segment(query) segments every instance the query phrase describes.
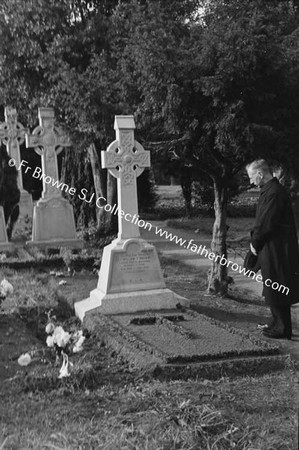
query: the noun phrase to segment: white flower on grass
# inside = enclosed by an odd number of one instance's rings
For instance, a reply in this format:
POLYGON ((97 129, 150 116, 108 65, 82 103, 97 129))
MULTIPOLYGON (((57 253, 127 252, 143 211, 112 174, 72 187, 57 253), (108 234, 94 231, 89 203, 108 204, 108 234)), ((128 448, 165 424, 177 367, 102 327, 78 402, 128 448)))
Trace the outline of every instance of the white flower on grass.
POLYGON ((64 272, 55 272, 55 276, 57 277, 61 277, 64 276, 64 272))
POLYGON ((63 361, 61 369, 60 368, 60 373, 58 377, 59 379, 70 376, 70 373, 68 371, 69 360, 68 359, 68 355, 63 352, 62 353, 63 357, 63 361))
POLYGON ((18 359, 18 364, 22 366, 28 366, 31 362, 32 361, 31 357, 29 353, 24 353, 26 354, 22 354, 18 359))
POLYGON ((13 294, 14 289, 11 283, 9 283, 7 279, 3 279, 0 284, 0 288, 1 294, 2 294, 6 296, 10 294, 13 294))
POLYGON ((51 322, 49 323, 48 323, 45 329, 45 330, 47 334, 51 334, 53 333, 55 329, 55 325, 51 322))
MULTIPOLYGON (((86 338, 84 338, 86 337, 82 335, 84 334, 81 334, 81 335, 78 340, 75 344, 73 348, 73 353, 75 353, 79 352, 83 350, 83 344, 86 338)), ((82 331, 80 332, 82 333, 82 331)))
POLYGON ((47 346, 50 347, 54 347, 54 337, 55 336, 51 335, 47 337, 46 342, 47 346))
POLYGON ((74 342, 79 340, 82 335, 83 335, 83 331, 81 330, 76 330, 78 331, 74 331, 72 335, 72 336, 74 342))
POLYGON ((68 343, 69 342, 71 337, 70 333, 66 332, 61 326, 57 326, 54 331, 53 335, 54 341, 60 348, 64 348, 68 343))

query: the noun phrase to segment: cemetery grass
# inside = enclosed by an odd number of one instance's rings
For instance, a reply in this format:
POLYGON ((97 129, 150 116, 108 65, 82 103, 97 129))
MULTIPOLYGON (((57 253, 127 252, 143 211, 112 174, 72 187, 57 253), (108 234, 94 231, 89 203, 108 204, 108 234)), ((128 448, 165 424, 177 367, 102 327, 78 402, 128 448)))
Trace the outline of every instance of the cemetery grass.
MULTIPOLYGON (((181 225, 187 222, 191 223, 190 220, 185 218, 186 214, 186 209, 181 187, 176 185, 171 186, 157 186, 156 190, 157 196, 157 201, 154 209, 145 209, 142 214, 144 219, 151 220, 166 220, 170 219, 179 221, 181 225)), ((255 216, 255 212, 258 195, 259 195, 257 191, 245 191, 235 198, 229 203, 227 212, 228 216, 228 221, 235 222, 236 219, 252 218, 255 216)), ((213 224, 214 211, 213 204, 204 204, 192 201, 191 208, 191 215, 197 223, 193 229, 198 228, 198 219, 204 219, 204 225, 208 225, 213 224)), ((209 228, 208 232, 210 232, 212 228, 209 228)))
MULTIPOLYGON (((225 450, 236 449, 296 450, 296 366, 292 363, 283 371, 259 377, 249 376, 232 379, 224 378, 217 381, 201 380, 186 380, 171 382, 162 382, 152 379, 150 373, 134 371, 113 351, 91 337, 87 340, 83 352, 73 357, 74 370, 71 376, 62 380, 57 379, 59 368, 46 348, 44 327, 47 319, 46 313, 51 307, 64 327, 79 325, 69 305, 75 300, 81 299, 96 285, 97 277, 91 272, 80 272, 71 277, 65 269, 63 278, 49 275, 49 270, 21 270, 1 269, 1 279, 5 276, 14 286, 14 293, 2 303, 0 321, 0 354, 1 358, 0 377, 0 449, 147 449, 151 450, 164 449, 225 450), (37 356, 29 367, 19 367, 16 360, 20 354, 36 348, 37 356), (58 284, 62 278, 68 283, 62 287, 58 284)), ((163 272, 168 286, 180 294, 190 298, 194 309, 238 327, 256 332, 256 323, 267 316, 267 309, 258 299, 242 296, 236 291, 231 293, 231 300, 204 296, 205 274, 170 260, 162 259, 163 272)))

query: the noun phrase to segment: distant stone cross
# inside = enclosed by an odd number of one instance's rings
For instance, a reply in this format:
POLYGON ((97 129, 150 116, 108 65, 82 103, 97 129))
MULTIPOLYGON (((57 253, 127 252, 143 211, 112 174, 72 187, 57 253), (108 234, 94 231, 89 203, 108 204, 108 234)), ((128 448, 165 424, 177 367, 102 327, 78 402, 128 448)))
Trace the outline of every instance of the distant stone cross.
MULTIPOLYGON (((22 124, 17 121, 17 114, 16 109, 10 107, 6 107, 4 112, 5 116, 5 121, 0 126, 0 138, 6 147, 8 155, 16 161, 16 165, 17 169, 20 165, 21 159, 20 149, 20 145, 24 142, 26 130, 22 124)), ((18 186, 21 191, 23 191, 23 183, 22 172, 20 169, 18 179, 18 186)))
MULTIPOLYGON (((39 122, 39 126, 35 128, 32 134, 26 134, 26 147, 33 147, 36 153, 40 155, 42 160, 42 173, 47 177, 52 179, 54 183, 59 180, 57 156, 64 148, 71 145, 69 137, 60 129, 54 126, 54 110, 51 108, 39 108, 38 112, 39 122)), ((57 187, 53 186, 52 182, 48 183, 43 178, 43 191, 42 196, 43 198, 56 197, 61 195, 61 193, 57 187)))
POLYGON ((146 167, 150 167, 150 152, 144 150, 140 143, 134 140, 134 133, 135 125, 133 116, 115 116, 115 121, 114 128, 116 131, 116 140, 111 143, 106 151, 102 151, 102 167, 107 168, 112 175, 117 178, 118 198, 118 223, 119 229, 118 238, 123 239, 132 238, 140 236, 138 224, 138 205, 136 180, 141 174, 146 167))

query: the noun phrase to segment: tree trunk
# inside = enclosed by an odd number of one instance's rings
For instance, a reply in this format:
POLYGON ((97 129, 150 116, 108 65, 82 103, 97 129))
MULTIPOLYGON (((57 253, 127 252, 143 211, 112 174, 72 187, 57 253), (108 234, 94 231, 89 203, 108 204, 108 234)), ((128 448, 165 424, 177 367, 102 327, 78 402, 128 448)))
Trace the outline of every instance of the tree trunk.
POLYGON ((191 218, 191 210, 192 190, 192 179, 191 172, 190 170, 186 168, 182 170, 181 181, 181 186, 185 204, 185 208, 187 217, 191 218))
POLYGON ((226 244, 227 228, 226 222, 227 216, 227 211, 228 191, 226 182, 223 180, 214 180, 214 186, 215 200, 214 204, 215 216, 215 220, 213 228, 213 235, 211 245, 212 252, 216 255, 213 261, 213 265, 209 271, 208 288, 209 292, 211 292, 222 295, 226 295, 227 293, 229 279, 227 275, 227 265, 222 263, 225 263, 224 257, 227 261, 227 248, 226 244), (219 257, 216 262, 216 256, 219 255, 219 257), (222 264, 219 264, 221 260, 222 264))
MULTIPOLYGON (((117 181, 115 177, 114 177, 109 173, 108 172, 107 183, 107 202, 111 205, 117 204, 117 181)), ((117 232, 118 228, 118 216, 109 212, 107 212, 105 217, 106 223, 105 229, 107 234, 113 233, 113 234, 117 232)))
MULTIPOLYGON (((102 205, 107 204, 113 206, 117 201, 117 193, 116 178, 111 175, 107 170, 101 168, 99 158, 94 144, 93 143, 88 147, 88 152, 90 159, 94 181, 96 199, 102 197, 106 198, 106 202, 102 201, 98 202, 102 205)), ((117 215, 112 214, 104 209, 105 208, 96 207, 97 217, 97 222, 98 234, 104 234, 104 235, 117 232, 117 226, 118 220, 117 215)))
MULTIPOLYGON (((94 142, 88 148, 88 154, 90 159, 93 177, 95 190, 96 198, 97 199, 101 197, 107 198, 107 171, 101 168, 99 159, 94 142)), ((106 232, 106 218, 107 212, 102 208, 96 207, 96 211, 97 223, 98 232, 105 234, 106 232)), ((102 204, 104 202, 99 202, 102 204)))

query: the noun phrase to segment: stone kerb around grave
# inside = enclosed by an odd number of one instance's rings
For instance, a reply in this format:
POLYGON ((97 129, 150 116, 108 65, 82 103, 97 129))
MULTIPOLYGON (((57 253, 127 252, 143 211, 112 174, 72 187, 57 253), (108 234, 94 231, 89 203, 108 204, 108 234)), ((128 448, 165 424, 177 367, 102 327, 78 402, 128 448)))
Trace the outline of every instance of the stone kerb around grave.
POLYGON ((116 139, 102 155, 102 167, 108 169, 113 176, 117 178, 118 198, 118 226, 119 230, 118 237, 109 245, 104 248, 97 288, 90 292, 90 297, 74 304, 76 315, 82 320, 88 311, 98 311, 105 314, 115 314, 140 311, 176 309, 178 303, 190 304, 187 300, 177 296, 174 292, 166 288, 156 250, 153 245, 140 238, 138 223, 137 178, 150 163, 149 153, 134 139, 134 133, 135 125, 133 116, 115 116, 116 139))
POLYGON ((73 209, 72 205, 68 201, 62 197, 62 192, 53 184, 59 180, 57 156, 65 147, 69 147, 71 144, 69 137, 60 129, 54 126, 54 110, 51 108, 39 108, 38 112, 39 118, 39 126, 35 128, 32 134, 26 133, 26 146, 34 149, 35 152, 41 156, 41 170, 44 175, 54 182, 52 183, 46 183, 45 178, 42 179, 43 183, 43 187, 42 198, 39 200, 34 208, 33 219, 32 240, 27 243, 29 245, 34 245, 42 247, 57 247, 66 246, 72 248, 83 248, 83 241, 77 239, 73 209))

